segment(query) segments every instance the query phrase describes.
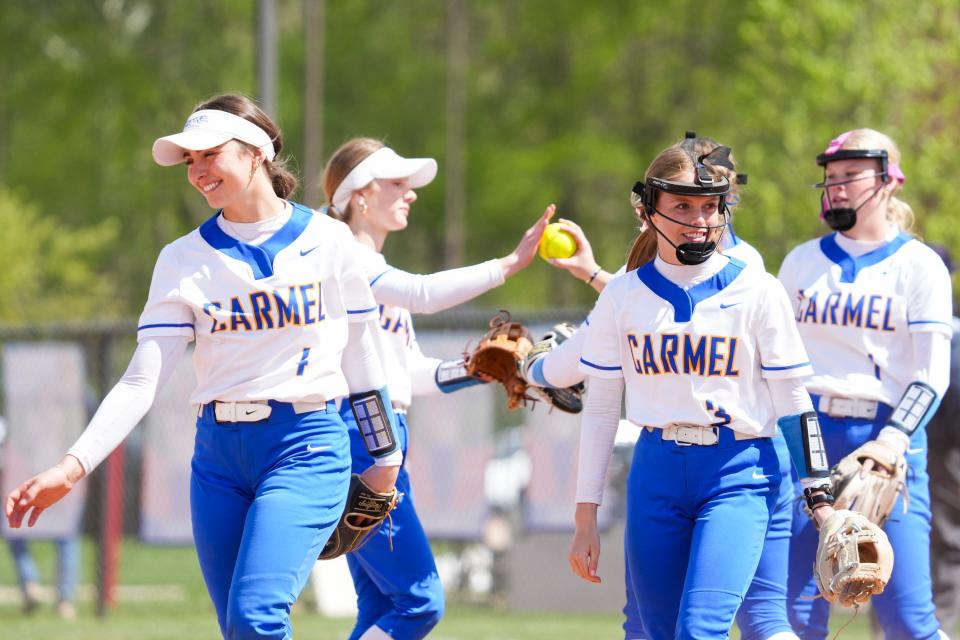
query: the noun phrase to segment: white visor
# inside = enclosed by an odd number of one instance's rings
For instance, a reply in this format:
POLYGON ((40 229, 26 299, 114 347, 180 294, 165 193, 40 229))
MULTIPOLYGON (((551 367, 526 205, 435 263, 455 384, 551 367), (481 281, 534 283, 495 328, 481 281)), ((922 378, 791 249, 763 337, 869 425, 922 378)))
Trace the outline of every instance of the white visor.
POLYGON ((366 186, 376 179, 392 179, 407 178, 411 189, 427 186, 437 175, 437 161, 432 158, 403 158, 390 148, 383 147, 365 158, 344 178, 334 193, 332 204, 335 209, 341 213, 345 212, 353 192, 366 186))
POLYGON ((263 151, 267 160, 273 160, 275 156, 273 142, 267 132, 251 122, 239 116, 221 110, 202 110, 192 113, 186 122, 182 132, 159 138, 154 142, 152 150, 154 160, 161 166, 172 166, 185 161, 184 154, 186 150, 198 151, 216 147, 232 139, 236 139, 259 148, 263 151))

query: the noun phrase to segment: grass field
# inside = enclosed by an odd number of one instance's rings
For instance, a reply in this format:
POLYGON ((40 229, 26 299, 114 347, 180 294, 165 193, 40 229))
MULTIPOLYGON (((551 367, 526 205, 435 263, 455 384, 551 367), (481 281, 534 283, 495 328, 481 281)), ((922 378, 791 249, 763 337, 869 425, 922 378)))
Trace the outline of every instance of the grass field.
MULTIPOLYGON (((159 547, 127 542, 122 551, 120 604, 103 619, 95 617, 92 587, 93 550, 89 543, 84 546, 82 585, 78 606, 78 620, 64 623, 53 612, 52 604, 46 604, 29 617, 22 614, 14 585, 14 572, 9 553, 0 554, 0 637, 42 640, 205 640, 219 638, 214 614, 203 585, 192 549, 183 547, 159 547)), ((451 605, 447 615, 430 637, 436 640, 600 640, 621 638, 619 603, 611 603, 611 613, 607 615, 568 613, 519 613, 465 605, 451 605)), ((344 640, 352 625, 352 621, 325 618, 313 612, 310 606, 300 606, 293 612, 294 637, 315 640, 344 640)), ((33 547, 44 581, 48 584, 54 573, 53 547, 46 543, 36 543, 33 547)), ((862 614, 840 634, 841 640, 864 640, 869 637, 866 615, 862 614)), ((849 617, 843 614, 834 615, 834 629, 838 629, 849 617)))

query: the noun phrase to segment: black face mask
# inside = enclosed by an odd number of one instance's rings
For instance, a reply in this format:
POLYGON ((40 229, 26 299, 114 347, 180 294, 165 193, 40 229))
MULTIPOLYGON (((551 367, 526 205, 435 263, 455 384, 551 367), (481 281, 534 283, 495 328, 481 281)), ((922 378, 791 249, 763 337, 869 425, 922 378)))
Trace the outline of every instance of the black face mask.
POLYGON ((717 249, 727 225, 729 211, 722 202, 720 212, 723 217, 722 224, 714 226, 689 225, 672 218, 654 208, 653 212, 678 225, 694 229, 702 230, 707 234, 704 242, 691 242, 675 244, 654 224, 652 215, 647 217, 647 221, 658 235, 662 237, 675 249, 678 262, 684 265, 698 265, 708 260, 717 249))
MULTIPOLYGON (((642 201, 648 224, 675 249, 678 263, 685 265, 699 265, 706 261, 716 251, 729 220, 729 210, 726 205, 726 197, 729 192, 730 186, 726 178, 713 176, 706 165, 714 165, 732 168, 729 147, 717 146, 711 151, 695 159, 694 166, 695 175, 694 184, 679 183, 658 178, 649 178, 644 182, 636 183, 632 192, 642 201), (699 196, 719 196, 718 208, 723 218, 722 224, 714 226, 691 225, 674 219, 660 212, 655 205, 656 193, 661 191, 680 195, 699 196), (703 242, 687 242, 677 245, 661 232, 653 220, 655 213, 680 226, 701 230, 706 234, 703 242)), ((691 149, 686 149, 687 153, 691 153, 691 149)))
MULTIPOLYGON (((814 188, 820 188, 824 190, 821 200, 822 217, 828 226, 835 231, 843 232, 851 229, 856 225, 858 211, 868 202, 875 197, 883 187, 885 179, 871 194, 855 207, 833 207, 830 199, 826 181, 817 184, 814 188)), ((861 180, 874 178, 880 176, 885 178, 885 174, 874 173, 868 176, 863 176, 844 181, 832 182, 828 186, 846 185, 861 180)))
POLYGON ((831 152, 819 154, 816 159, 818 165, 824 168, 825 174, 827 164, 833 161, 851 159, 874 159, 880 163, 880 171, 869 176, 863 176, 844 181, 832 182, 831 186, 842 185, 861 180, 881 176, 881 184, 872 194, 856 207, 833 207, 830 201, 826 178, 821 183, 817 183, 814 188, 823 189, 823 194, 821 198, 821 209, 823 219, 831 229, 842 232, 847 231, 855 226, 857 219, 857 212, 882 189, 883 185, 891 180, 888 173, 888 154, 886 150, 880 149, 837 149, 831 152))

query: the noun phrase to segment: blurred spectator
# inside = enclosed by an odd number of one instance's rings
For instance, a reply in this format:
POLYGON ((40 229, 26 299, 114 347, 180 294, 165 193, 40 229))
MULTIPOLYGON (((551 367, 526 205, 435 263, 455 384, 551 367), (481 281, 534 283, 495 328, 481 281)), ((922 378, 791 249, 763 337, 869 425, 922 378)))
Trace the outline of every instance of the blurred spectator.
MULTIPOLYGON (((74 602, 79 562, 79 540, 75 537, 54 539, 57 552, 57 599, 56 610, 62 619, 71 620, 76 618, 74 602)), ((24 613, 33 613, 42 601, 42 590, 40 586, 38 568, 30 550, 28 540, 21 538, 11 538, 8 542, 15 566, 22 599, 24 613)), ((0 415, 0 451, 4 442, 7 432, 5 419, 0 415)))
MULTIPOLYGON (((960 618, 960 319, 955 317, 952 343, 950 385, 937 412, 928 425, 928 467, 930 482, 932 521, 931 544, 931 569, 935 604, 941 627, 948 633, 955 628, 960 618)), ((932 246, 952 272, 953 264, 947 249, 941 246, 932 246)))

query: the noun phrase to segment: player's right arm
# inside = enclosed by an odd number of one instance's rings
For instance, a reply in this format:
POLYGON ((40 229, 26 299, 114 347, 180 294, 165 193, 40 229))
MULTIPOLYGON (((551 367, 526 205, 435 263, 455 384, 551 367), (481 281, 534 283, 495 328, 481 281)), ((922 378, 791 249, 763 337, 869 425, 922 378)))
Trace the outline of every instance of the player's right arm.
POLYGON ((427 275, 413 274, 392 268, 372 278, 371 283, 377 302, 406 309, 412 313, 432 314, 442 311, 471 300, 484 293, 503 284, 505 280, 527 266, 535 255, 540 236, 553 214, 555 206, 550 204, 534 225, 527 230, 515 250, 507 256, 471 266, 447 270, 427 275))

